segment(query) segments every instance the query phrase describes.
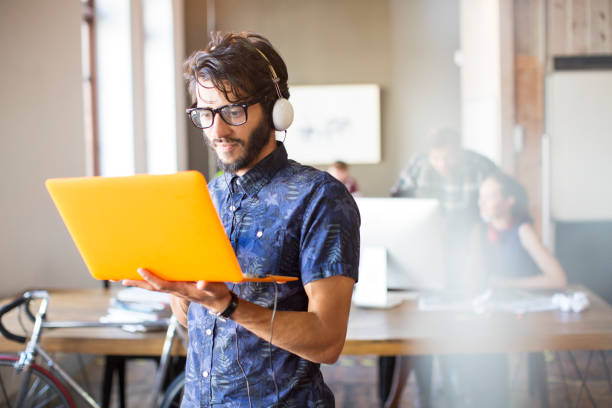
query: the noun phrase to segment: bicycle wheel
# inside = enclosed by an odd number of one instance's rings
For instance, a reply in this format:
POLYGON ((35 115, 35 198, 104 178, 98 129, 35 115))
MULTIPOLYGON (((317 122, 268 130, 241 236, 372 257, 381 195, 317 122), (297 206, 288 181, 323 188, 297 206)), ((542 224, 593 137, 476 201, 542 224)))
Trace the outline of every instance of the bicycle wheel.
MULTIPOLYGON (((56 408, 65 408, 74 407, 74 403, 64 387, 54 376, 44 369, 36 364, 32 364, 30 368, 30 378, 28 382, 28 387, 22 407, 25 408, 45 408, 49 407, 56 408)), ((14 356, 0 355, 0 408, 16 408, 19 395, 20 386, 25 374, 24 372, 18 373, 14 366, 15 363, 18 359, 14 356)))
POLYGON ((185 381, 185 372, 180 373, 169 386, 164 394, 163 400, 160 408, 169 408, 180 407, 181 402, 183 394, 183 390, 185 381))

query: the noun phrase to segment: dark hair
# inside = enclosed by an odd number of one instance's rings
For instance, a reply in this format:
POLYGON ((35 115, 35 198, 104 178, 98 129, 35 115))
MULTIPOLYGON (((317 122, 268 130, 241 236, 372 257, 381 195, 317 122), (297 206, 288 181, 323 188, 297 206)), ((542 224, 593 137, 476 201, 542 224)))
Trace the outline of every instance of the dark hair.
POLYGON ((430 149, 434 149, 445 148, 449 147, 453 149, 460 149, 461 145, 461 138, 460 134, 456 130, 449 128, 440 128, 432 131, 429 137, 429 143, 430 149))
POLYGON ((512 215, 516 222, 520 222, 530 220, 528 205, 528 195, 526 189, 514 178, 500 171, 495 171, 487 176, 498 182, 502 189, 502 193, 506 198, 510 197, 514 197, 514 203, 512 209, 512 215))
POLYGON ((227 100, 233 103, 259 99, 271 127, 272 125, 272 107, 278 97, 269 66, 270 63, 279 79, 278 83, 282 97, 289 98, 287 67, 283 60, 267 39, 260 35, 246 32, 238 33, 225 33, 217 32, 211 34, 212 38, 206 49, 196 51, 184 62, 184 75, 188 83, 188 88, 193 102, 197 102, 196 91, 196 84, 207 80, 212 82, 213 86, 224 94, 227 100), (264 54, 268 62, 259 52, 264 54), (233 99, 229 98, 232 93, 233 99))
POLYGON ((343 161, 336 161, 332 163, 330 167, 335 168, 342 171, 348 171, 348 167, 349 167, 347 163, 343 161))

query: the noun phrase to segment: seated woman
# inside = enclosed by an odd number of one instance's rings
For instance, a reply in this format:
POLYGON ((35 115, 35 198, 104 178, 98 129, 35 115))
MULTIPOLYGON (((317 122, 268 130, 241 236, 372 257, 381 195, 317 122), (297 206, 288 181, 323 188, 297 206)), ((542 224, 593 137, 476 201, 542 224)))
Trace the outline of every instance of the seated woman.
MULTIPOLYGON (((485 287, 498 287, 536 289, 562 288, 566 286, 567 278, 559 262, 549 250, 543 245, 534 228, 528 213, 528 203, 526 191, 515 179, 501 172, 495 172, 488 176, 481 184, 478 203, 482 220, 473 230, 471 255, 468 269, 473 280, 470 285, 474 289, 485 287)), ((475 356, 452 356, 446 364, 449 372, 460 379, 462 389, 466 398, 472 402, 466 406, 488 406, 507 407, 509 398, 508 387, 508 362, 506 354, 486 354, 475 356), (473 374, 487 372, 486 376, 473 374)), ((537 384, 546 384, 542 379, 545 364, 542 353, 529 353, 528 358, 530 382, 537 384)), ((540 398, 545 398, 544 390, 540 390, 540 398)))
POLYGON ((501 172, 495 172, 486 178, 480 187, 479 204, 480 212, 483 222, 474 231, 473 243, 475 248, 473 255, 477 263, 476 268, 484 278, 486 286, 538 289, 566 287, 567 279, 562 267, 553 254, 543 245, 534 228, 528 213, 527 194, 525 190, 515 179, 501 172))

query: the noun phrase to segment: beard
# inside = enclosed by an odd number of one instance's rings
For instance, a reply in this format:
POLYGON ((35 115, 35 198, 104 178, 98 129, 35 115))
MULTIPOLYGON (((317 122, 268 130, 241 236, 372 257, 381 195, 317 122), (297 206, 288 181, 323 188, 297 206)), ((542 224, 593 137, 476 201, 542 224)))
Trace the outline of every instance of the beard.
POLYGON ((245 142, 239 139, 226 137, 213 140, 211 143, 205 135, 204 138, 207 145, 214 150, 214 143, 218 141, 235 143, 242 147, 243 153, 236 158, 233 162, 225 163, 220 159, 219 154, 215 152, 217 156, 217 163, 219 168, 224 172, 234 173, 241 169, 246 168, 256 160, 262 150, 269 141, 271 128, 265 120, 261 120, 263 121, 252 131, 247 140, 245 146, 245 142))

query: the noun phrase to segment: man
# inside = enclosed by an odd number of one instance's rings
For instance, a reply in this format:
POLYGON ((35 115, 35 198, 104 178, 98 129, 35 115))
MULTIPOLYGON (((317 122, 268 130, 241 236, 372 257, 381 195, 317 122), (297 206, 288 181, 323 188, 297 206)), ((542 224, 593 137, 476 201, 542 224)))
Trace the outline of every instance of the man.
POLYGON ((351 176, 349 171, 349 167, 347 163, 343 161, 336 161, 328 167, 327 172, 331 174, 335 178, 344 184, 348 191, 355 197, 360 196, 359 188, 356 180, 351 176))
POLYGON ((424 155, 418 155, 412 160, 407 168, 402 172, 398 181, 391 189, 391 196, 399 197, 437 198, 440 202, 442 209, 448 217, 460 217, 468 221, 475 221, 478 216, 478 193, 481 182, 496 168, 495 164, 487 158, 473 151, 462 149, 460 135, 452 129, 441 129, 432 133, 430 137, 430 147, 428 153, 424 155))
POLYGON ((145 281, 124 281, 124 284, 171 293, 173 310, 180 322, 188 328, 190 341, 187 359, 185 392, 182 407, 195 407, 215 405, 237 407, 334 407, 334 396, 324 382, 319 367, 321 363, 333 364, 337 359, 344 345, 353 286, 357 279, 359 252, 359 214, 354 201, 343 185, 328 174, 289 160, 283 144, 276 141, 272 111, 276 99, 289 97, 286 64, 266 39, 256 34, 216 34, 205 50, 195 52, 185 63, 190 92, 197 107, 188 111, 195 126, 202 128, 206 142, 215 152, 224 173, 209 183, 211 195, 243 271, 250 276, 289 275, 300 279, 284 284, 262 283, 164 282, 146 270, 140 270, 145 281))
MULTIPOLYGON (((451 129, 445 128, 434 131, 430 136, 430 146, 427 154, 417 155, 401 174, 399 179, 389 192, 394 197, 434 198, 439 200, 443 218, 445 244, 444 253, 446 264, 446 286, 451 289, 460 289, 464 286, 463 271, 467 255, 467 244, 471 228, 479 220, 478 197, 480 185, 496 168, 495 164, 487 158, 475 152, 463 149, 459 133, 451 129)), ((387 399, 391 390, 391 382, 395 381, 393 385, 394 397, 400 394, 411 367, 415 369, 417 388, 415 407, 427 407, 431 405, 431 391, 432 357, 426 355, 400 358, 397 368, 395 357, 380 357, 379 364, 380 397, 383 402, 387 399)), ((443 377, 449 382, 449 364, 442 360, 443 377)))

